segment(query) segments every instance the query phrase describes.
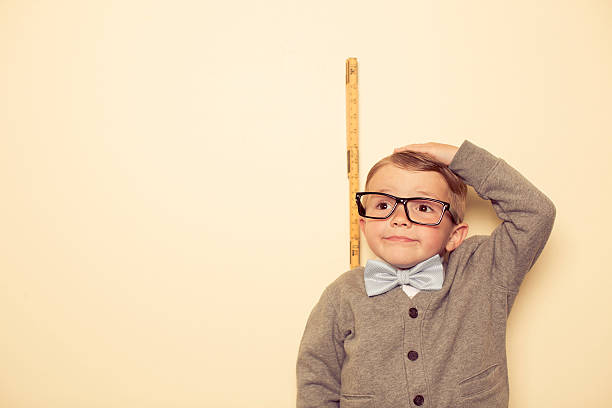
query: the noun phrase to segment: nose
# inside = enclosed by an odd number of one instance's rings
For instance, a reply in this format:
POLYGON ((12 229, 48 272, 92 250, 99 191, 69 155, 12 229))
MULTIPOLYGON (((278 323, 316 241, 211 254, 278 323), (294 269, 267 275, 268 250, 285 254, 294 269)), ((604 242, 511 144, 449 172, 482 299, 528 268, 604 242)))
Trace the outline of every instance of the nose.
POLYGON ((398 202, 398 203, 391 217, 391 223, 393 227, 402 226, 408 226, 412 224, 410 220, 408 219, 406 211, 407 211, 406 206, 403 204, 398 202))

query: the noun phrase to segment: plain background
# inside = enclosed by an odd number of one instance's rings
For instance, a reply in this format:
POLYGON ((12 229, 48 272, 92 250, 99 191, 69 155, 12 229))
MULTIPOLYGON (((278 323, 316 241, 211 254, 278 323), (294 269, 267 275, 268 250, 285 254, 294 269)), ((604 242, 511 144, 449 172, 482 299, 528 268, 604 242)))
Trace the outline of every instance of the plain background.
MULTIPOLYGON (((611 333, 610 222, 612 131, 612 5, 610 1, 286 1, 1 1, 0 6, 0 251, 0 406, 5 407, 288 407, 295 404, 295 358, 306 319, 325 286, 349 268, 345 114, 345 59, 359 58, 361 188, 369 167, 398 146, 430 140, 458 145, 466 138, 509 162, 553 200, 558 216, 549 243, 523 284, 509 320, 507 340, 512 407, 609 407, 612 399, 609 381, 612 362, 611 333)), ((471 193, 467 218, 472 234, 490 232, 498 222, 489 204, 471 193)), ((362 263, 371 255, 364 247, 362 263)))

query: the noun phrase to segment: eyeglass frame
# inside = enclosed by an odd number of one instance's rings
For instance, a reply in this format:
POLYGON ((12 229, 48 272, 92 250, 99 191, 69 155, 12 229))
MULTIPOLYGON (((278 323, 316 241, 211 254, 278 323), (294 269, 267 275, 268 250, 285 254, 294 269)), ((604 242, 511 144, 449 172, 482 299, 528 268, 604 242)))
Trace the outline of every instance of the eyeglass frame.
POLYGON ((421 225, 436 226, 440 224, 447 210, 454 224, 457 224, 454 216, 450 211, 450 203, 440 200, 427 197, 409 197, 405 198, 401 197, 397 197, 390 194, 379 192, 357 192, 355 196, 357 206, 359 215, 366 218, 375 219, 386 219, 392 216, 396 209, 398 204, 399 203, 403 204, 406 216, 413 223, 421 225), (416 200, 424 200, 439 203, 443 205, 442 213, 437 223, 423 223, 412 220, 407 209, 407 202, 416 200), (394 206, 390 212, 386 217, 374 217, 365 215, 365 209, 361 203, 360 198, 365 195, 371 195, 373 194, 386 196, 395 200, 394 206))

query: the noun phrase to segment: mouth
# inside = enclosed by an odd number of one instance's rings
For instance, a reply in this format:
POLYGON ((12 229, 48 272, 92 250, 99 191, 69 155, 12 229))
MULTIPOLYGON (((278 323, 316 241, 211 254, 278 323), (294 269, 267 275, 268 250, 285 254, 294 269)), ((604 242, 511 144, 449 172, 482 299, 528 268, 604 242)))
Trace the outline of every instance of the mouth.
POLYGON ((404 236, 390 236, 388 237, 384 237, 384 239, 389 241, 396 242, 413 242, 417 241, 404 236))

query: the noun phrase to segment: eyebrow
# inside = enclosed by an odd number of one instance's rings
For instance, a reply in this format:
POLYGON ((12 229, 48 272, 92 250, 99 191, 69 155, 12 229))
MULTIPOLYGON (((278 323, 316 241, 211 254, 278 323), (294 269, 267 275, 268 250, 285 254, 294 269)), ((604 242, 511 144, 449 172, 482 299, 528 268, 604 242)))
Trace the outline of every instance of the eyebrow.
POLYGON ((431 193, 432 192, 428 192, 423 190, 416 190, 416 193, 423 194, 427 196, 437 198, 437 196, 436 195, 431 193))
MULTIPOLYGON (((432 198, 439 199, 436 195, 426 191, 422 190, 415 190, 415 193, 421 194, 423 196, 432 198)), ((384 188, 382 189, 380 189, 379 192, 386 193, 388 193, 394 195, 392 191, 388 189, 384 188)))

